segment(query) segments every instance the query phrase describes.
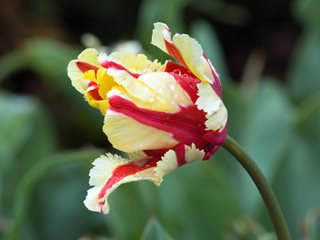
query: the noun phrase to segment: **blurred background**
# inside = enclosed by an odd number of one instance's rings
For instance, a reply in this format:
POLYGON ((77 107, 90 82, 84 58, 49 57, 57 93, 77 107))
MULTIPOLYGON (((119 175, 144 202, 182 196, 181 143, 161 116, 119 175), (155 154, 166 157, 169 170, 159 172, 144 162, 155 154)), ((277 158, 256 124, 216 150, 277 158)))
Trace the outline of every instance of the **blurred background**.
POLYGON ((250 154, 262 169, 276 193, 294 239, 320 239, 320 147, 320 0, 240 0, 133 0, 129 1, 85 0, 1 0, 0 17, 0 239, 67 239, 230 239, 274 239, 273 230, 261 198, 251 181, 239 164, 222 149, 207 162, 197 162, 183 167, 165 178, 159 189, 149 182, 131 183, 120 187, 110 198, 111 212, 106 216, 88 211, 82 203, 88 188, 88 172, 94 159, 106 151, 114 152, 101 130, 103 118, 98 111, 90 108, 72 87, 66 73, 67 64, 87 46, 95 46, 110 50, 127 40, 136 40, 150 57, 162 60, 166 58, 159 50, 150 45, 153 23, 159 21, 167 23, 174 32, 187 33, 200 42, 206 54, 219 71, 224 93, 224 100, 229 112, 228 131, 250 154))

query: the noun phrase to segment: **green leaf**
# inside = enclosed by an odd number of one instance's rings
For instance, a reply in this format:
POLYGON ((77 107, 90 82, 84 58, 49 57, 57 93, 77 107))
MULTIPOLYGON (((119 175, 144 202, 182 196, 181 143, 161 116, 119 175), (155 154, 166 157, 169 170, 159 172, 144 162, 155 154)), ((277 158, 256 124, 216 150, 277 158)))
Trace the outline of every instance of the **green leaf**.
POLYGON ((249 12, 247 8, 240 4, 230 3, 224 0, 214 0, 216 1, 208 0, 201 0, 197 1, 191 1, 189 6, 197 11, 201 12, 201 14, 216 21, 218 21, 224 24, 237 26, 240 25, 244 25, 248 21, 250 17, 249 12))
POLYGON ((223 100, 226 107, 228 111, 228 121, 227 126, 228 130, 228 134, 236 139, 239 139, 246 134, 246 127, 245 129, 246 124, 249 120, 250 116, 249 114, 250 110, 250 100, 240 88, 240 87, 231 81, 223 83, 223 95, 224 99, 223 100))
POLYGON ((107 216, 111 231, 112 235, 115 239, 138 239, 141 235, 146 223, 151 216, 156 216, 153 209, 148 208, 147 204, 141 193, 140 185, 148 185, 151 187, 147 190, 152 190, 147 194, 152 194, 155 192, 156 188, 154 184, 150 182, 145 181, 143 182, 137 182, 125 184, 119 187, 116 191, 112 193, 109 200, 110 208, 110 212, 107 216), (126 226, 125 228, 122 226, 126 226))
POLYGON ((320 2, 317 0, 295 0, 293 6, 293 8, 294 12, 299 19, 307 26, 305 27, 311 27, 315 30, 317 30, 320 19, 319 11, 318 11, 320 7, 320 2))
POLYGON ((320 179, 318 170, 320 169, 319 158, 319 151, 311 147, 306 140, 299 137, 295 141, 295 146, 291 152, 288 159, 280 170, 280 174, 274 183, 274 188, 290 229, 293 239, 297 239, 302 235, 297 227, 301 222, 305 215, 312 209, 319 207, 319 201, 320 197, 319 186, 320 179))
POLYGON ((5 170, 4 161, 8 164, 12 161, 16 153, 20 150, 27 140, 30 135, 32 131, 32 115, 34 114, 35 110, 34 102, 28 97, 15 97, 5 93, 1 91, 0 96, 0 110, 2 114, 0 116, 0 151, 2 155, 0 163, 1 165, 0 171, 5 170))
POLYGON ((161 55, 161 51, 157 49, 157 48, 150 44, 151 40, 151 36, 153 27, 153 23, 158 22, 163 22, 167 24, 171 28, 173 32, 181 32, 185 30, 183 22, 183 9, 188 1, 178 0, 144 0, 141 5, 139 13, 137 32, 137 35, 144 48, 152 55, 157 56, 157 59, 162 60, 166 59, 164 54, 161 55))
MULTIPOLYGON (((103 152, 100 150, 89 150, 76 150, 57 154, 42 160, 42 162, 36 165, 25 174, 21 180, 16 190, 14 201, 13 221, 12 225, 7 234, 5 238, 6 240, 13 239, 17 239, 18 236, 23 233, 22 228, 28 220, 28 215, 32 213, 28 211, 33 195, 35 187, 55 168, 61 165, 65 164, 87 162, 103 152)), ((60 231, 60 229, 56 229, 56 231, 60 231)), ((64 200, 68 200, 65 197, 64 200)))
POLYGON ((233 219, 240 216, 240 211, 237 199, 230 189, 230 183, 226 169, 213 157, 213 159, 205 162, 199 161, 182 167, 178 169, 173 173, 167 176, 161 186, 158 190, 158 201, 157 216, 161 221, 166 229, 177 239, 223 239, 225 231, 231 224, 233 219))
POLYGON ((76 58, 78 53, 75 48, 71 47, 60 42, 43 38, 35 38, 28 41, 24 47, 29 61, 29 66, 37 72, 51 80, 51 84, 67 94, 71 92, 72 87, 69 85, 70 81, 67 76, 67 66, 70 60, 76 58))
POLYGON ((319 171, 320 167, 319 157, 320 153, 319 145, 320 137, 320 128, 319 124, 320 120, 320 115, 319 92, 317 94, 310 96, 298 106, 295 117, 296 129, 291 151, 289 152, 288 157, 279 170, 277 177, 274 182, 274 187, 287 220, 294 239, 298 239, 302 234, 296 226, 298 226, 309 212, 319 207, 320 192, 318 184, 320 181, 319 171))
POLYGON ((1 153, 0 164, 0 175, 1 195, 0 210, 2 214, 9 215, 13 199, 13 193, 19 180, 21 175, 28 169, 46 156, 52 154, 56 147, 56 138, 53 127, 47 112, 40 103, 31 97, 21 96, 17 96, 2 92, 0 92, 0 111, 3 113, 0 117, 0 149, 1 153))
POLYGON ((28 65, 24 50, 18 49, 17 50, 10 52, 0 58, 0 83, 11 74, 16 72, 26 67, 28 65))
MULTIPOLYGON (((294 113, 293 108, 288 100, 284 90, 274 82, 266 79, 257 89, 254 93, 248 96, 249 105, 244 104, 245 108, 240 108, 239 113, 239 120, 235 122, 229 122, 229 124, 234 124, 243 130, 237 140, 254 160, 261 169, 269 181, 272 181, 278 172, 279 167, 282 166, 283 156, 288 150, 292 138, 292 134, 294 127, 294 113), (242 115, 246 115, 245 119, 242 115), (245 122, 240 121, 244 119, 245 122)), ((258 214, 260 207, 264 207, 258 192, 252 181, 248 176, 246 172, 237 165, 233 165, 230 169, 235 184, 234 191, 245 197, 238 199, 245 210, 252 214, 258 214)), ((234 109, 238 105, 234 103, 234 109)))
POLYGON ((141 237, 141 240, 173 240, 173 239, 164 229, 161 225, 155 218, 151 218, 147 224, 141 237))
POLYGON ((291 94, 296 101, 301 101, 309 95, 314 93, 320 91, 320 73, 319 69, 320 57, 320 32, 311 31, 302 35, 293 55, 287 77, 291 94))

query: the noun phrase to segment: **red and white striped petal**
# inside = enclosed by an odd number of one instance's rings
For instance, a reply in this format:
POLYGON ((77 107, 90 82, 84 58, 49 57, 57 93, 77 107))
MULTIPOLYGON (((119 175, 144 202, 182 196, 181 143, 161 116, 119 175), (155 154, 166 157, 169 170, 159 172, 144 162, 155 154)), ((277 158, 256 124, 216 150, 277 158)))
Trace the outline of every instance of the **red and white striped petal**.
POLYGON ((206 126, 206 130, 219 130, 219 131, 225 128, 228 114, 223 102, 220 98, 215 92, 212 88, 210 84, 206 82, 202 82, 197 84, 198 90, 198 96, 199 96, 196 102, 196 104, 199 110, 203 110, 206 114, 207 121, 205 122, 206 126))
POLYGON ((183 164, 197 160, 202 160, 204 156, 204 152, 200 150, 196 149, 194 145, 190 146, 180 146, 178 150, 169 150, 162 156, 156 156, 134 161, 130 161, 119 156, 113 155, 109 153, 98 158, 93 163, 94 166, 91 170, 89 175, 90 177, 89 184, 94 188, 89 189, 84 203, 89 210, 104 213, 108 213, 110 209, 108 201, 109 196, 116 188, 125 183, 142 180, 148 180, 153 182, 158 186, 162 183, 162 178, 183 164))
POLYGON ((203 160, 206 153, 202 150, 197 149, 195 145, 194 144, 190 145, 192 146, 184 145, 179 146, 172 150, 172 149, 166 152, 162 158, 157 164, 157 168, 155 170, 158 176, 162 177, 168 174, 173 171, 180 166, 184 165, 184 164, 199 160, 203 160))
POLYGON ((175 34, 171 40, 171 31, 168 26, 162 23, 155 23, 151 43, 173 57, 178 61, 184 65, 196 76, 202 81, 206 81, 210 83, 214 83, 219 91, 220 96, 220 82, 218 74, 208 58, 203 54, 203 51, 200 45, 197 41, 186 34, 175 34))
POLYGON ((97 70, 100 66, 100 64, 98 60, 98 52, 97 50, 92 48, 88 48, 83 51, 78 57, 78 59, 74 60, 72 60, 69 64, 67 69, 67 73, 69 77, 71 80, 72 84, 76 89, 78 91, 83 94, 86 91, 88 83, 82 78, 84 72, 91 70, 97 70))
POLYGON ((177 145, 178 141, 173 138, 173 134, 169 132, 164 131, 151 126, 148 126, 125 115, 117 112, 115 112, 109 109, 105 116, 105 120, 103 128, 104 133, 108 136, 108 139, 113 146, 115 148, 128 153, 140 151, 145 150, 168 149, 173 147, 177 145))
POLYGON ((85 206, 90 210, 100 212, 105 214, 109 212, 108 196, 119 186, 124 183, 136 181, 141 180, 149 180, 154 182, 159 185, 161 181, 159 177, 155 174, 153 169, 156 165, 156 160, 150 160, 130 161, 119 156, 108 153, 104 156, 101 156, 93 162, 94 167, 91 170, 89 174, 90 178, 89 183, 94 188, 89 189, 85 200, 84 201, 85 206))

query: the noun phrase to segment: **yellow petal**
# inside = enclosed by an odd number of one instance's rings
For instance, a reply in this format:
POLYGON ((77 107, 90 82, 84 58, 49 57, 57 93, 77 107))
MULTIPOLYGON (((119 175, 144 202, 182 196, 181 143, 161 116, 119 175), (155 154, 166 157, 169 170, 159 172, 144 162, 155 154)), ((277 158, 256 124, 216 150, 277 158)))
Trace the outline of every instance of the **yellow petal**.
POLYGON ((109 141, 112 143, 113 147, 128 153, 133 152, 145 150, 165 149, 170 148, 174 146, 178 143, 173 137, 171 133, 160 130, 143 124, 131 118, 113 111, 108 110, 106 115, 104 124, 103 129, 104 133, 108 136, 109 141))
POLYGON ((109 106, 109 102, 108 99, 100 100, 94 100, 87 92, 85 95, 86 100, 88 101, 89 105, 97 109, 99 109, 102 115, 105 115, 107 110, 109 106))
POLYGON ((140 74, 148 72, 157 71, 163 71, 164 69, 164 65, 163 65, 156 60, 152 61, 148 60, 147 56, 143 54, 137 54, 125 52, 114 52, 107 56, 98 58, 100 62, 109 61, 114 62, 122 66, 126 69, 133 73, 137 73, 140 74))
POLYGON ((100 68, 97 72, 97 81, 99 85, 99 92, 100 96, 104 99, 107 97, 107 93, 115 86, 117 85, 114 81, 113 77, 107 74, 106 73, 106 69, 102 68, 100 68))
POLYGON ((189 96, 180 86, 176 81, 173 76, 168 73, 164 72, 152 72, 141 75, 139 78, 135 78, 125 71, 122 71, 110 69, 108 73, 113 76, 115 82, 122 86, 125 90, 130 100, 135 103, 138 107, 145 108, 152 110, 170 113, 174 113, 180 111, 180 106, 189 106, 193 104, 193 103, 189 96))
POLYGON ((78 68, 77 63, 79 61, 90 64, 91 65, 97 67, 101 66, 100 65, 98 61, 98 52, 97 50, 92 48, 87 48, 89 49, 86 49, 79 55, 77 60, 73 60, 68 64, 67 73, 69 77, 71 80, 72 84, 76 89, 78 91, 81 93, 84 93, 87 87, 87 83, 83 82, 83 72, 78 68))

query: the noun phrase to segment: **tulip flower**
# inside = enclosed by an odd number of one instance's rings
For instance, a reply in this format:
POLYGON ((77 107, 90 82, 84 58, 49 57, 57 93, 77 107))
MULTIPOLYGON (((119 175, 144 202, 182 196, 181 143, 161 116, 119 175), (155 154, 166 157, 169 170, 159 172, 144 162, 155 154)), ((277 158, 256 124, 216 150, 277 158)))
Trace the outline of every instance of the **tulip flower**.
POLYGON ((165 175, 185 164, 197 160, 208 160, 226 138, 226 131, 227 111, 222 100, 221 84, 217 72, 196 40, 185 34, 176 34, 171 38, 171 30, 164 23, 155 23, 151 43, 172 57, 175 61, 166 61, 163 65, 156 60, 152 61, 142 54, 136 54, 121 52, 114 52, 109 55, 99 53, 94 49, 87 49, 82 52, 77 59, 70 62, 68 68, 68 74, 76 90, 83 94, 87 102, 93 107, 98 108, 104 116, 103 130, 113 147, 128 154, 129 159, 108 153, 97 158, 93 163, 94 167, 90 171, 90 179, 89 183, 92 187, 88 192, 84 204, 90 210, 105 213, 109 212, 108 198, 112 191, 124 183, 141 180, 151 180, 158 186, 165 175))

